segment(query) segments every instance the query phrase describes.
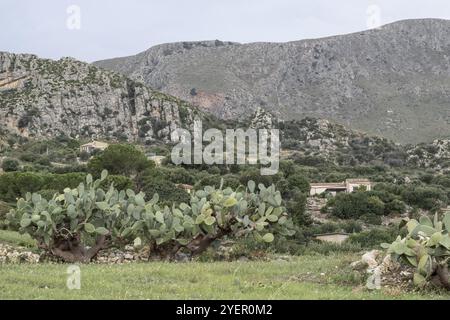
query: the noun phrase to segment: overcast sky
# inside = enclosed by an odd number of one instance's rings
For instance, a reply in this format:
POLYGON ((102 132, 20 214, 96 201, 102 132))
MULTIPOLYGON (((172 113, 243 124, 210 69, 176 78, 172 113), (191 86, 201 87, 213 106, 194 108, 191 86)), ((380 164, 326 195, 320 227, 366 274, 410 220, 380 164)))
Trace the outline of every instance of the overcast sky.
POLYGON ((213 40, 217 39, 244 43, 262 41, 282 42, 347 33, 364 30, 379 23, 384 24, 400 20, 414 18, 437 18, 450 19, 450 1, 446 0, 249 0, 94 0, 0 0, 0 51, 8 51, 18 53, 34 53, 42 57, 58 59, 63 56, 69 56, 88 61, 135 54, 157 44, 178 41, 213 40))

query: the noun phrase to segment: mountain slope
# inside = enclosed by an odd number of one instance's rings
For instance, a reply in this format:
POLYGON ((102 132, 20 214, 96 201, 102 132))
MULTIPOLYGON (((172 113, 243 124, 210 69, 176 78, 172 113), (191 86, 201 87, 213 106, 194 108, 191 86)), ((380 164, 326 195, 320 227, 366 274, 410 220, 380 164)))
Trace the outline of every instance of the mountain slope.
POLYGON ((320 39, 281 43, 262 43, 240 44, 228 42, 214 41, 162 44, 134 56, 95 62, 96 66, 117 71, 141 81, 158 90, 184 99, 223 118, 235 118, 261 107, 266 109, 283 119, 301 119, 308 116, 333 120, 355 129, 382 136, 404 143, 429 142, 436 138, 447 138, 450 134, 450 22, 445 20, 426 19, 402 21, 374 30, 320 39))
POLYGON ((86 138, 97 137, 131 141, 149 142, 155 140, 167 140, 170 129, 179 126, 188 126, 199 111, 185 102, 145 87, 144 85, 113 72, 102 70, 94 66, 69 58, 64 58, 58 61, 41 59, 33 55, 0 52, 0 123, 2 130, 25 137, 53 137, 62 133, 71 137, 86 138))
POLYGON ((306 118, 300 120, 278 121, 272 114, 259 109, 252 117, 241 125, 242 127, 266 128, 270 127, 279 128, 282 153, 282 157, 296 159, 298 163, 313 165, 319 164, 350 165, 350 166, 367 164, 378 165, 402 166, 407 165, 407 157, 410 146, 403 146, 385 138, 367 135, 366 133, 349 129, 341 125, 324 119, 306 118))

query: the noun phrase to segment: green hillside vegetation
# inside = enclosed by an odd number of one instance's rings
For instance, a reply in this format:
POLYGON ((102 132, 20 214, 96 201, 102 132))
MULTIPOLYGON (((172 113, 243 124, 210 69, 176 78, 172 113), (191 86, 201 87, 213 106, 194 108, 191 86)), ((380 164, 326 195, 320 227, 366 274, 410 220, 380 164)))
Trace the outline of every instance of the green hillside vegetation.
MULTIPOLYGON (((135 196, 142 192, 144 203, 154 203, 154 193, 158 193, 158 205, 167 217, 192 202, 192 195, 176 185, 183 184, 192 185, 194 194, 213 189, 245 190, 252 182, 256 185, 272 186, 279 192, 283 206, 292 221, 292 233, 262 232, 261 237, 267 233, 266 242, 254 237, 236 237, 234 233, 227 234, 217 243, 213 241, 194 257, 199 265, 192 265, 193 269, 201 268, 201 264, 213 261, 233 261, 243 258, 258 261, 281 255, 293 256, 316 255, 330 260, 344 256, 358 256, 367 250, 380 249, 380 243, 393 243, 399 234, 405 236, 405 230, 397 218, 408 217, 412 219, 442 211, 449 204, 450 188, 450 175, 442 168, 422 168, 407 162, 377 161, 388 150, 398 150, 399 146, 375 138, 368 142, 358 135, 353 142, 342 149, 331 149, 313 151, 327 156, 321 161, 305 161, 308 151, 317 148, 310 144, 305 151, 298 148, 299 156, 290 155, 281 159, 279 172, 272 176, 261 176, 258 166, 242 165, 215 166, 193 165, 175 166, 167 160, 159 167, 147 158, 146 153, 170 156, 170 145, 156 143, 152 145, 133 145, 114 142, 103 152, 97 152, 80 163, 79 146, 84 142, 61 137, 47 141, 16 141, 11 145, 5 146, 1 152, 5 158, 15 160, 18 165, 0 175, 0 200, 4 202, 0 213, 0 229, 20 230, 5 219, 10 209, 19 210, 17 199, 22 197, 33 201, 26 193, 35 192, 45 203, 66 192, 68 187, 74 190, 92 174, 96 180, 105 169, 114 174, 104 179, 99 186, 106 192, 111 184, 119 190, 133 190, 135 196), (324 195, 315 197, 327 201, 322 211, 327 221, 319 221, 310 215, 308 208, 309 184, 315 182, 339 182, 350 178, 368 178, 376 184, 371 192, 362 189, 350 194, 340 194, 335 197, 324 195), (322 243, 314 239, 316 234, 342 232, 351 234, 343 244, 322 243), (226 254, 216 248, 223 240, 232 242, 232 250, 226 254), (342 153, 357 160, 339 163, 337 155, 342 153), (51 160, 56 159, 64 166, 58 166, 53 162, 42 161, 47 155, 51 160), (358 158, 359 153, 366 158, 358 158)), ((3 231, 0 235, 0 242, 30 247, 30 238, 25 238, 12 231, 3 231)), ((324 283, 324 290, 334 290, 343 294, 352 286, 362 286, 364 278, 352 279, 350 285, 332 281, 324 283)), ((143 230, 131 233, 126 243, 136 244, 152 242, 153 236, 143 230)), ((339 145, 337 141, 352 134, 338 126, 330 125, 321 134, 335 132, 330 145, 339 145)), ((322 140, 331 138, 324 135, 306 138, 292 128, 285 133, 292 139, 322 140)), ((371 294, 365 291, 361 296, 385 298, 408 297, 407 290, 393 295, 389 293, 371 294)), ((167 249, 174 245, 168 242, 166 246, 156 246, 159 258, 165 260, 167 249)), ((314 132, 317 120, 305 120, 309 132, 314 132)), ((95 222, 94 226, 98 232, 109 231, 109 221, 102 228, 95 222)), ((111 244, 119 248, 125 245, 120 237, 111 244)), ((289 262, 292 267, 304 268, 303 263, 289 262)), ((90 237, 89 228, 87 245, 95 243, 95 238, 90 237)), ((334 297, 332 293, 326 291, 322 297, 334 297)), ((310 297, 302 293, 295 291, 301 297, 310 297)), ((268 262, 267 267, 272 268, 274 263, 268 262)), ((120 233, 127 229, 124 224, 120 233)), ((292 293, 284 292, 286 298, 292 293)), ((353 277, 348 274, 343 277, 353 277)))

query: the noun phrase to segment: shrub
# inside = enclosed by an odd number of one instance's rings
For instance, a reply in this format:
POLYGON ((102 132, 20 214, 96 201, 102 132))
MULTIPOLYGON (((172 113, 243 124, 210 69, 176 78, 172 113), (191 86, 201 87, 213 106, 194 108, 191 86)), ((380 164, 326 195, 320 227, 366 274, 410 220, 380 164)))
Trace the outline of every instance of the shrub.
POLYGON ((0 202, 0 230, 5 229, 6 227, 6 215, 9 211, 11 208, 8 204, 4 202, 0 202))
POLYGON ((402 191, 401 195, 405 202, 411 205, 427 210, 431 210, 440 208, 448 202, 448 199, 444 191, 438 188, 432 187, 422 187, 410 186, 402 191))
POLYGON ((279 165, 280 167, 280 171, 282 171, 283 172, 285 177, 288 177, 296 173, 296 167, 293 161, 291 160, 281 160, 279 165))
POLYGON ((28 152, 21 154, 19 157, 20 160, 26 162, 36 162, 39 157, 39 155, 35 153, 29 152, 28 152))
POLYGON ((395 199, 390 202, 387 202, 385 205, 385 213, 386 215, 393 214, 403 214, 406 210, 406 206, 404 202, 400 200, 396 199, 395 199))
POLYGON ((363 249, 357 244, 349 243, 345 242, 341 244, 331 243, 326 242, 312 241, 302 248, 301 254, 319 254, 326 255, 335 254, 340 252, 345 253, 359 252, 363 249))
POLYGON ((379 216, 372 213, 368 214, 365 214, 360 217, 360 219, 364 222, 368 224, 375 225, 381 225, 382 223, 382 218, 379 216))
POLYGON ((376 191, 371 191, 367 193, 371 195, 378 197, 385 205, 384 215, 395 214, 401 214, 405 212, 406 211, 406 207, 405 202, 401 201, 401 197, 386 190, 374 190, 376 191))
POLYGON ((311 224, 311 218, 307 215, 306 210, 306 204, 307 198, 305 194, 301 192, 296 192, 292 198, 287 202, 286 207, 295 225, 299 226, 302 225, 306 225, 311 224))
POLYGON ((229 174, 222 177, 219 175, 213 175, 207 176, 201 179, 195 186, 196 189, 201 189, 205 187, 206 186, 213 186, 217 188, 220 186, 221 180, 222 178, 223 180, 223 187, 230 187, 235 189, 242 185, 240 181, 236 176, 232 174, 229 174))
MULTIPOLYGON (((162 172, 171 182, 175 183, 190 184, 194 184, 194 179, 192 173, 185 169, 186 168, 179 167, 176 167, 172 168, 165 168, 162 172)), ((157 169, 159 168, 154 168, 157 169)))
MULTIPOLYGON (((87 178, 85 173, 48 174, 44 173, 22 172, 13 172, 0 175, 0 200, 8 202, 14 202, 17 198, 22 197, 28 192, 37 192, 41 190, 56 190, 61 193, 66 188, 75 188, 87 178)), ((132 182, 128 177, 112 175, 107 177, 105 183, 109 185, 113 182, 118 188, 125 189, 133 186, 132 182)))
POLYGON ((135 176, 149 168, 154 167, 154 163, 146 158, 144 154, 132 145, 124 144, 114 144, 116 145, 111 145, 102 153, 94 157, 89 161, 88 166, 89 172, 98 177, 103 170, 108 170, 111 174, 128 176, 135 176))
POLYGON ((370 249, 378 247, 380 243, 386 242, 390 242, 394 241, 398 233, 398 228, 383 229, 381 228, 377 228, 357 233, 351 235, 347 241, 350 243, 357 244, 364 248, 370 248, 370 249))
POLYGON ((121 175, 108 175, 104 181, 102 182, 101 186, 106 189, 112 184, 119 190, 133 189, 134 185, 133 181, 129 178, 121 175))
POLYGON ((242 185, 247 185, 248 181, 253 181, 257 184, 262 184, 267 185, 276 184, 279 179, 281 178, 281 174, 273 175, 272 176, 266 175, 261 175, 260 170, 255 168, 251 168, 246 170, 245 170, 240 173, 240 181, 242 185))
POLYGON ((309 193, 310 189, 310 185, 309 182, 303 175, 299 174, 296 174, 289 176, 287 179, 288 182, 290 187, 299 189, 301 192, 305 193, 309 193))
POLYGON ((362 226, 361 223, 358 222, 353 220, 351 220, 339 224, 339 225, 342 230, 343 231, 347 233, 356 233, 361 231, 362 230, 362 226))
POLYGON ((85 161, 89 160, 91 156, 88 152, 84 151, 82 151, 79 156, 79 157, 81 161, 85 161))
POLYGON ((151 197, 155 194, 158 194, 160 202, 165 205, 169 205, 172 203, 178 204, 184 202, 189 202, 190 196, 187 192, 179 188, 177 188, 175 184, 167 180, 162 179, 155 177, 147 176, 143 178, 140 190, 146 194, 151 197))
POLYGON ((222 172, 221 171, 217 166, 209 166, 207 170, 209 174, 214 175, 218 175, 222 172))
POLYGON ((20 197, 29 191, 32 192, 36 192, 39 190, 44 189, 44 180, 41 175, 33 173, 24 173, 14 172, 0 175, 0 194, 1 200, 8 202, 14 202, 19 197, 20 197))
POLYGON ((325 222, 325 223, 313 225, 311 228, 311 235, 318 234, 330 233, 340 231, 340 227, 339 224, 331 222, 325 222))
POLYGON ((29 248, 30 250, 37 249, 37 244, 36 242, 30 235, 26 234, 20 234, 16 232, 7 230, 2 230, 0 233, 0 242, 9 244, 13 246, 17 246, 29 248))
POLYGON ((42 196, 42 198, 47 200, 51 200, 55 194, 58 194, 58 190, 52 189, 44 189, 46 190, 41 190, 37 192, 38 194, 42 196))
POLYGON ((231 174, 227 174, 227 175, 222 176, 223 182, 223 187, 226 188, 238 189, 242 185, 239 179, 236 175, 231 174))
POLYGON ((87 168, 86 165, 79 164, 75 164, 73 165, 68 165, 60 167, 56 166, 57 167, 52 167, 50 168, 50 172, 58 174, 75 173, 81 173, 81 172, 85 173, 87 172, 87 168))
POLYGON ((3 171, 8 172, 18 171, 19 167, 19 163, 18 161, 14 159, 7 158, 5 159, 4 159, 2 163, 2 167, 3 171))
POLYGON ((332 203, 333 207, 332 211, 332 215, 339 218, 344 219, 358 218, 363 215, 374 215, 376 216, 383 215, 384 211, 384 203, 376 196, 372 196, 368 193, 360 191, 350 193, 342 193, 337 195, 332 203))
POLYGON ((37 159, 36 163, 42 166, 51 166, 51 164, 50 160, 48 156, 42 156, 37 159))
POLYGON ((293 193, 294 193, 299 190, 290 188, 289 182, 284 178, 281 178, 276 184, 277 189, 281 192, 284 198, 291 198, 293 193))
MULTIPOLYGON (((247 237, 237 241, 232 247, 229 259, 236 259, 242 256, 253 258, 260 258, 272 253, 278 254, 299 255, 310 255, 315 254, 326 255, 330 255, 338 253, 351 253, 363 251, 359 244, 349 243, 345 242, 341 244, 315 241, 304 242, 300 242, 296 239, 292 239, 281 236, 277 236, 273 242, 269 243, 265 243, 260 241, 256 241, 253 237, 247 237)), ((215 255, 210 254, 209 257, 214 259, 215 255)))
POLYGON ((385 205, 384 204, 378 197, 374 196, 371 196, 367 198, 367 213, 370 214, 378 215, 379 216, 384 214, 384 209, 385 205))

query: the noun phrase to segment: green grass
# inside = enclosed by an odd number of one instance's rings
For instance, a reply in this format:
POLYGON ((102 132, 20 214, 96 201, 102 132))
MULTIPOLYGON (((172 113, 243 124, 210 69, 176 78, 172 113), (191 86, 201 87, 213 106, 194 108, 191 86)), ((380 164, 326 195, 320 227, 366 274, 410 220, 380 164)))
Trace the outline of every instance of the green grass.
POLYGON ((117 265, 101 265, 95 264, 81 265, 81 290, 69 290, 66 286, 68 265, 57 264, 17 265, 0 265, 0 299, 211 299, 450 299, 448 295, 409 293, 385 290, 369 292, 360 284, 364 282, 348 272, 348 263, 356 259, 355 255, 342 254, 327 256, 319 255, 298 257, 289 262, 283 261, 260 262, 170 263, 158 262, 117 265))
MULTIPOLYGON (((212 263, 202 262, 178 263, 155 262, 114 265, 86 264, 81 266, 81 290, 69 290, 66 286, 68 264, 0 264, 0 300, 5 299, 450 299, 450 295, 434 293, 404 292, 397 290, 368 291, 364 287, 365 282, 361 275, 351 270, 349 264, 360 257, 356 253, 340 253, 325 256, 320 254, 295 257, 290 261, 277 260, 269 262, 216 262, 212 263)), ((35 243, 29 236, 21 235, 15 232, 0 230, 0 242, 27 247, 35 250, 35 243)))
POLYGON ((35 249, 36 247, 36 242, 28 235, 22 235, 16 232, 5 230, 0 230, 0 243, 4 243, 12 245, 26 247, 31 249, 35 249))

